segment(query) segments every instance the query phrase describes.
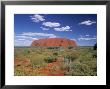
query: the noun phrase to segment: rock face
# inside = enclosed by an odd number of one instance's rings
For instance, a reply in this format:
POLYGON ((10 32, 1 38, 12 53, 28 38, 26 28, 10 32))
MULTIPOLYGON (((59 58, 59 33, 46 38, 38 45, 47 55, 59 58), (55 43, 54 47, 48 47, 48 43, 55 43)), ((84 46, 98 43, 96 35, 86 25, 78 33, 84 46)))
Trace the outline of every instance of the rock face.
POLYGON ((76 47, 77 45, 75 41, 74 40, 70 40, 65 38, 48 38, 44 39, 34 40, 31 45, 32 46, 64 46, 62 47, 71 46, 76 47))

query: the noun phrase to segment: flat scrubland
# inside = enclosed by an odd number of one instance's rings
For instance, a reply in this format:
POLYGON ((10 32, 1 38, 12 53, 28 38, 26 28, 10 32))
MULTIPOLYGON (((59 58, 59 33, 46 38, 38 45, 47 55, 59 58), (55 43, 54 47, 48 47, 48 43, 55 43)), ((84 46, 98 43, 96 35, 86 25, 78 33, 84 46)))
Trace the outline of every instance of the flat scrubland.
POLYGON ((14 75, 17 76, 96 76, 97 74, 97 50, 93 50, 93 47, 15 47, 14 50, 14 75))

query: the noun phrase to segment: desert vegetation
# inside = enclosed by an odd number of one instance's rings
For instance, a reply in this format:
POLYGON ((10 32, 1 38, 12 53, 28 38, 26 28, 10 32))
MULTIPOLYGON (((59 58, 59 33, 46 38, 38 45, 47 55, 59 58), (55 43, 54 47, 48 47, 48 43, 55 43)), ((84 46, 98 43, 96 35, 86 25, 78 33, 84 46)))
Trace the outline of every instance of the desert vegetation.
POLYGON ((94 50, 94 47, 70 47, 72 46, 64 47, 33 47, 29 46, 31 47, 15 47, 14 50, 14 75, 17 76, 96 76, 97 74, 97 50, 94 50))

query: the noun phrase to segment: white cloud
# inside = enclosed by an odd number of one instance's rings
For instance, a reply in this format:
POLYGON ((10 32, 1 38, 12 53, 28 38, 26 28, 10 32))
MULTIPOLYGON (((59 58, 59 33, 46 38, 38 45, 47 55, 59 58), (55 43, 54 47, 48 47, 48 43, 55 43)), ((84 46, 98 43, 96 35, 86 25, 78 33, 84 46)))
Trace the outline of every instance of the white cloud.
POLYGON ((24 39, 17 39, 20 40, 26 40, 24 39))
POLYGON ((97 22, 89 20, 88 20, 86 21, 81 22, 78 24, 83 25, 88 25, 88 26, 93 24, 97 22))
POLYGON ((30 36, 22 36, 21 34, 14 37, 15 40, 23 41, 27 40, 31 40, 38 39, 30 36))
POLYGON ((69 29, 71 28, 68 26, 64 27, 58 28, 54 28, 55 31, 73 31, 69 29))
POLYGON ((96 40, 96 38, 78 38, 78 40, 96 40))
POLYGON ((89 35, 84 35, 87 36, 89 37, 89 35))
POLYGON ((36 15, 30 16, 32 21, 34 22, 38 22, 45 21, 44 16, 38 14, 34 14, 36 15))
POLYGON ((70 40, 77 41, 76 39, 72 39, 70 40))
POLYGON ((50 30, 48 28, 40 27, 42 30, 50 30))
POLYGON ((49 27, 59 27, 60 25, 60 23, 54 22, 43 22, 42 26, 43 25, 49 27))
POLYGON ((21 34, 14 37, 16 38, 27 39, 31 39, 33 38, 28 36, 22 35, 21 34))
POLYGON ((34 40, 39 40, 36 38, 31 38, 34 40))
POLYGON ((87 40, 85 41, 92 40, 96 40, 96 37, 92 36, 94 37, 90 37, 90 35, 82 36, 81 34, 79 39, 78 37, 79 42, 81 40, 87 40))
POLYGON ((15 35, 14 38, 14 43, 15 41, 14 45, 17 46, 30 46, 33 40, 38 40, 38 38, 36 36, 46 37, 51 38, 56 38, 57 36, 53 34, 43 33, 36 33, 28 32, 24 32, 21 34, 15 35))
POLYGON ((52 35, 54 36, 50 36, 49 38, 55 38, 59 36, 52 35))
POLYGON ((85 36, 80 35, 81 36, 77 39, 80 41, 81 40, 89 41, 90 40, 96 40, 97 39, 96 36, 85 35, 85 36))
POLYGON ((40 36, 51 37, 55 37, 57 35, 45 33, 40 33, 34 32, 36 33, 30 32, 24 32, 20 35, 25 36, 40 36))
POLYGON ((30 46, 32 42, 32 40, 25 39, 25 41, 23 40, 14 39, 16 40, 13 42, 15 42, 14 45, 17 46, 30 46))
POLYGON ((32 42, 32 41, 36 39, 37 41, 37 38, 35 38, 28 36, 24 36, 20 34, 19 35, 15 35, 14 38, 14 45, 17 46, 30 46, 32 42))

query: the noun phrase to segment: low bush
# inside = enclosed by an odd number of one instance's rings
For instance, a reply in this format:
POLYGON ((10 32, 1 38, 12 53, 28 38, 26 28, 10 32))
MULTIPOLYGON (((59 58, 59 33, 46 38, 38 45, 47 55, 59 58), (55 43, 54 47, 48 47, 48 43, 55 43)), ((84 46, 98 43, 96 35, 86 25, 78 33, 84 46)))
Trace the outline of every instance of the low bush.
POLYGON ((68 49, 72 49, 74 47, 72 46, 68 46, 68 49))
POLYGON ((50 63, 56 61, 57 59, 57 58, 53 56, 49 56, 45 58, 44 59, 44 60, 46 63, 50 63))
POLYGON ((58 56, 58 53, 56 52, 53 53, 54 56, 58 56))
POLYGON ((77 54, 70 54, 68 55, 67 55, 63 58, 69 61, 73 61, 72 62, 79 57, 78 56, 77 54))

